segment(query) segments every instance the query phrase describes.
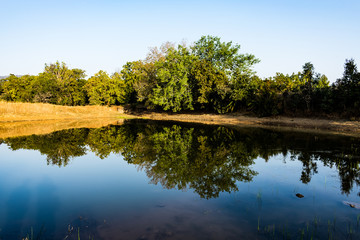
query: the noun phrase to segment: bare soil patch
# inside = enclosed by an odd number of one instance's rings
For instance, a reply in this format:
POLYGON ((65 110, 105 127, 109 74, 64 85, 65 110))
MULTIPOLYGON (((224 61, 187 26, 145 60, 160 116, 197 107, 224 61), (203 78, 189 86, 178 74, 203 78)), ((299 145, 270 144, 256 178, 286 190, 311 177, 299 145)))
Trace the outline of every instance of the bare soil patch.
POLYGON ((232 114, 216 115, 218 114, 177 114, 155 113, 147 113, 138 115, 143 118, 157 120, 164 120, 190 122, 208 124, 213 124, 235 126, 249 126, 276 127, 287 128, 295 130, 309 130, 324 131, 334 133, 358 136, 360 136, 360 121, 338 120, 334 120, 310 118, 274 117, 266 117, 262 118, 246 116, 238 113, 232 114))

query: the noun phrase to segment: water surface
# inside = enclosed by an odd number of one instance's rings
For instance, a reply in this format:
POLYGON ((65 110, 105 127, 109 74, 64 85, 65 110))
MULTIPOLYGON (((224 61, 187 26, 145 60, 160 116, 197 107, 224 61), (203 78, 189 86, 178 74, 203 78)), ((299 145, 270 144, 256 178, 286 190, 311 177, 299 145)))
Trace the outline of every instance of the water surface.
POLYGON ((60 131, 49 134, 3 139, 0 146, 0 239, 21 239, 27 236, 31 239, 90 239, 354 239, 359 238, 360 202, 359 195, 360 185, 359 160, 360 142, 359 138, 309 133, 300 133, 250 128, 233 129, 219 126, 210 126, 165 122, 129 120, 123 125, 116 125, 95 129, 75 129, 60 131))

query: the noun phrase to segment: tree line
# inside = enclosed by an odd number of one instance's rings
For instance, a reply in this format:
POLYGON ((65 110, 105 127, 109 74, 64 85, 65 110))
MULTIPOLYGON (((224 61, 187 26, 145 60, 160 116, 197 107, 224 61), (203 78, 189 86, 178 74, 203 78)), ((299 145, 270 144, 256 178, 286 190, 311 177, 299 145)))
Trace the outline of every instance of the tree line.
POLYGON ((330 85, 327 76, 315 72, 314 66, 309 62, 304 64, 301 71, 290 75, 279 73, 272 77, 261 79, 253 70, 253 66, 260 61, 253 54, 240 54, 240 46, 231 42, 222 42, 219 37, 209 36, 204 36, 190 46, 165 43, 159 48, 155 47, 150 50, 145 59, 126 63, 119 72, 110 75, 104 71, 100 71, 86 80, 85 71, 77 68, 71 69, 64 63, 46 64, 43 72, 35 76, 30 75, 20 76, 11 75, 6 78, 0 80, 0 98, 7 101, 48 103, 71 106, 82 105, 125 105, 132 109, 143 109, 174 112, 187 111, 198 111, 222 113, 241 111, 252 112, 259 116, 266 116, 282 114, 291 115, 325 115, 329 114, 345 117, 358 117, 360 113, 360 74, 353 59, 345 61, 343 77, 330 85))

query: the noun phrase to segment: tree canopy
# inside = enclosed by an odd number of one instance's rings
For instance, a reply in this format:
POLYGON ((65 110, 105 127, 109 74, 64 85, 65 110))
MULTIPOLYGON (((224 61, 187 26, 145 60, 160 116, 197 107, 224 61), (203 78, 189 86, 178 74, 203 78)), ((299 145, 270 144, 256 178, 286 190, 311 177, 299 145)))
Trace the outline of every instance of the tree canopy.
POLYGON ((260 116, 266 116, 282 114, 299 116, 316 115, 326 116, 330 114, 342 117, 360 117, 360 74, 353 59, 345 61, 343 76, 330 85, 329 80, 325 75, 315 71, 315 66, 310 62, 306 62, 298 73, 286 74, 278 73, 274 76, 265 78, 259 78, 253 68, 260 60, 251 54, 241 52, 240 45, 229 42, 224 42, 217 36, 203 36, 198 40, 189 46, 182 44, 178 45, 167 42, 159 47, 151 48, 144 59, 126 63, 119 72, 109 74, 102 70, 87 79, 84 70, 76 68, 70 68, 64 63, 57 62, 45 65, 44 71, 35 76, 26 75, 22 76, 11 75, 0 80, 0 99, 8 101, 49 103, 72 106, 79 105, 125 105, 132 109, 143 109, 172 112, 191 111, 199 111, 221 113, 240 111, 250 112, 260 116))

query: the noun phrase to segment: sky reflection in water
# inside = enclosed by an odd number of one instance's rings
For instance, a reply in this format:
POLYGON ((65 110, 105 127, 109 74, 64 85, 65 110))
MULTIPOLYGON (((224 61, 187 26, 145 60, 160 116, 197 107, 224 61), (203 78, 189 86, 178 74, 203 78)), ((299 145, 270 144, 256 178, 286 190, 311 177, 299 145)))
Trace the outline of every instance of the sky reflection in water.
POLYGON ((146 121, 129 121, 125 124, 95 129, 72 129, 39 136, 31 136, 5 139, 0 146, 0 239, 21 239, 33 232, 34 239, 76 239, 79 232, 81 239, 179 239, 237 239, 242 238, 265 239, 301 238, 308 239, 335 237, 339 239, 359 237, 359 226, 360 210, 351 207, 342 201, 360 203, 358 194, 360 180, 358 167, 359 161, 360 142, 357 138, 305 133, 280 132, 255 128, 241 128, 236 130, 223 127, 146 121), (304 198, 295 197, 300 192, 304 198))

